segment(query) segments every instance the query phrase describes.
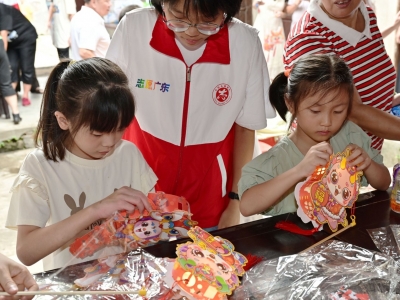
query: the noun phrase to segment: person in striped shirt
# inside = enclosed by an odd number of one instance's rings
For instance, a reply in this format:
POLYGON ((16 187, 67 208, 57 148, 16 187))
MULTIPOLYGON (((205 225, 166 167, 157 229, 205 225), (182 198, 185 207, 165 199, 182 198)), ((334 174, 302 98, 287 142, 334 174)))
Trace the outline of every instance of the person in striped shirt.
POLYGON ((285 69, 290 69, 297 60, 305 54, 328 53, 337 55, 346 61, 352 73, 356 90, 353 99, 353 108, 349 118, 367 132, 372 140, 372 146, 376 149, 381 150, 384 139, 391 139, 400 140, 400 119, 390 114, 391 107, 400 103, 400 97, 394 95, 396 76, 395 69, 385 49, 381 33, 377 25, 376 15, 371 8, 366 6, 362 0, 311 0, 308 10, 292 29, 287 40, 284 53, 284 61, 285 69))

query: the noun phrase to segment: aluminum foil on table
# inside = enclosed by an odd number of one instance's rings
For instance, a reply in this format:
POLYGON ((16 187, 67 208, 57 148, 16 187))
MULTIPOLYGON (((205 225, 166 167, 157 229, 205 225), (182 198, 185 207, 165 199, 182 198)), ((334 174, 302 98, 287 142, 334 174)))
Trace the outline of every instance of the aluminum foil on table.
POLYGON ((383 253, 393 257, 395 261, 400 262, 400 225, 389 225, 391 226, 377 228, 373 229, 367 229, 367 233, 368 232, 376 247, 383 253))
POLYGON ((302 254, 286 256, 260 262, 246 273, 242 279, 242 285, 236 289, 231 299, 239 300, 271 299, 275 300, 302 299, 306 300, 311 299, 358 299, 362 300, 373 299, 400 299, 398 294, 400 290, 397 286, 400 277, 397 272, 397 265, 393 258, 387 255, 365 249, 339 241, 328 241, 302 254))
POLYGON ((166 270, 166 266, 171 260, 167 258, 157 258, 142 249, 138 249, 122 255, 112 256, 88 262, 70 266, 60 270, 57 270, 35 275, 37 281, 41 290, 58 291, 80 291, 84 290, 91 291, 137 291, 143 287, 147 290, 147 296, 144 298, 136 294, 120 295, 89 295, 81 296, 77 295, 71 296, 37 296, 33 299, 69 299, 73 300, 94 299, 165 299, 165 296, 173 295, 171 290, 165 285, 163 280, 166 270))

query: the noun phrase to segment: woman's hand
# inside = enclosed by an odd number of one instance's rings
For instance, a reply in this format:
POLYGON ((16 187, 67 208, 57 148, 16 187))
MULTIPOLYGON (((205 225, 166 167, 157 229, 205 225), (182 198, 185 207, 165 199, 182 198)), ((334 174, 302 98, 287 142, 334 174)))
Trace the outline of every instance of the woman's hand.
POLYGON ((148 201, 148 198, 140 191, 124 186, 117 190, 112 194, 104 199, 94 204, 93 205, 98 213, 98 218, 106 218, 110 216, 114 212, 119 210, 123 210, 132 211, 138 209, 141 214, 145 208, 148 212, 152 210, 152 208, 148 201))
MULTIPOLYGON (((38 286, 35 281, 33 277, 30 273, 26 267, 16 262, 1 254, 0 255, 0 291, 4 291, 12 295, 17 294, 18 290, 22 291, 26 289, 33 291, 38 290, 38 286)), ((11 296, 9 297, 0 297, 0 299, 13 299, 11 296)), ((26 297, 26 296, 21 299, 30 299, 34 297, 26 297)))
POLYGON ((286 13, 282 11, 275 11, 275 13, 274 13, 276 18, 282 18, 286 17, 286 13))
POLYGON ((362 171, 367 169, 371 164, 372 160, 369 156, 363 149, 358 146, 354 144, 348 144, 350 145, 346 148, 349 149, 351 154, 349 155, 347 159, 348 165, 350 167, 356 167, 357 171, 362 171))
POLYGON ((395 106, 400 105, 400 93, 396 93, 393 98, 392 106, 394 107, 395 106))
POLYGON ((295 167, 299 173, 303 177, 307 177, 311 175, 318 166, 325 166, 329 160, 330 156, 333 152, 331 145, 327 142, 322 142, 318 144, 313 146, 312 146, 306 154, 303 160, 295 167))
POLYGON ((266 4, 262 1, 257 0, 253 1, 253 6, 255 9, 259 9, 257 8, 261 5, 263 5, 266 4))

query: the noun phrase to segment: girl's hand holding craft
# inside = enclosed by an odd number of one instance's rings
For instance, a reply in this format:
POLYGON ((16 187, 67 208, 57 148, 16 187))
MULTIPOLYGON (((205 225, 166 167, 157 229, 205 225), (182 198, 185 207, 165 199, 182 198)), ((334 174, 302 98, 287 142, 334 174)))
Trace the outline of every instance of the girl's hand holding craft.
POLYGON ((313 146, 309 149, 304 158, 295 168, 297 168, 299 173, 302 177, 307 177, 311 175, 318 166, 325 166, 329 160, 330 156, 333 152, 331 145, 327 142, 324 141, 313 146))
POLYGON ((132 210, 138 209, 142 213, 144 209, 151 211, 152 209, 151 205, 149 204, 148 199, 142 192, 131 188, 126 186, 124 186, 117 190, 113 193, 104 199, 92 205, 97 208, 96 209, 99 218, 106 218, 110 216, 113 212, 121 210, 134 211, 132 210))
POLYGON ((350 155, 347 159, 350 167, 355 166, 357 169, 357 171, 362 171, 367 169, 371 164, 372 160, 369 156, 363 149, 358 146, 354 144, 349 144, 348 149, 349 149, 351 154, 350 155))

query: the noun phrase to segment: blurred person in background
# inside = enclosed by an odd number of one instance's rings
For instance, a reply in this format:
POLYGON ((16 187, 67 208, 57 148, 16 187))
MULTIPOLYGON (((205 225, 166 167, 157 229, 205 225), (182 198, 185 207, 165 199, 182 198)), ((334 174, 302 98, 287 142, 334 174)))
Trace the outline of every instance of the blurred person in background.
POLYGON ((19 10, 11 6, 0 3, 0 17, 1 23, 0 31, 12 70, 11 77, 12 85, 15 90, 19 79, 18 73, 20 68, 22 72, 23 90, 22 105, 26 106, 31 104, 29 97, 29 94, 34 77, 35 71, 34 64, 36 48, 36 40, 38 36, 34 27, 19 10))
MULTIPOLYGON (((11 84, 10 67, 7 54, 3 44, 2 36, 0 36, 0 95, 3 96, 6 101, 12 112, 14 124, 18 124, 21 120, 19 112, 16 93, 11 84)), ((3 19, 0 19, 1 23, 3 19)))
POLYGON ((50 28, 52 37, 53 45, 57 48, 57 52, 60 59, 65 58, 69 58, 70 34, 71 29, 70 24, 72 18, 76 12, 76 5, 74 0, 53 0, 49 7, 49 12, 48 27, 50 28))
POLYGON ((76 60, 80 60, 93 57, 100 57, 104 58, 110 43, 110 36, 106 29, 103 17, 108 14, 111 6, 111 0, 85 0, 85 4, 77 14, 72 18, 71 25, 71 51, 72 59, 76 60))
POLYGON ((264 54, 267 63, 269 74, 271 80, 284 69, 282 57, 285 41, 285 36, 282 18, 286 16, 284 11, 287 4, 287 0, 261 0, 263 1, 255 0, 252 5, 258 10, 258 12, 253 26, 259 31, 259 37, 263 46, 264 54))
POLYGON ((305 12, 306 12, 310 2, 309 0, 289 0, 288 4, 286 7, 285 12, 290 15, 291 15, 291 29, 296 25, 298 21, 305 12))

